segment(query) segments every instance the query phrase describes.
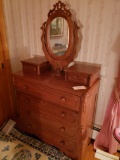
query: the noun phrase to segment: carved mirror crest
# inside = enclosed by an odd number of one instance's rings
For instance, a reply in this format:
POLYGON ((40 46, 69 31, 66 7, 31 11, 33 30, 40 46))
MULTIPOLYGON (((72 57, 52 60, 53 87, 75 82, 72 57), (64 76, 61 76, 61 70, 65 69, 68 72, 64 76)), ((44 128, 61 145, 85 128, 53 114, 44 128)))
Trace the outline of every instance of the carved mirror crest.
POLYGON ((48 16, 48 18, 46 22, 44 22, 41 28, 43 32, 41 37, 43 50, 46 58, 50 63, 55 71, 58 73, 59 73, 64 70, 65 66, 66 68, 70 62, 74 61, 74 57, 76 53, 76 47, 78 40, 78 31, 79 27, 77 26, 76 22, 72 20, 72 14, 65 4, 60 1, 57 2, 57 3, 53 5, 53 9, 49 11, 48 16))

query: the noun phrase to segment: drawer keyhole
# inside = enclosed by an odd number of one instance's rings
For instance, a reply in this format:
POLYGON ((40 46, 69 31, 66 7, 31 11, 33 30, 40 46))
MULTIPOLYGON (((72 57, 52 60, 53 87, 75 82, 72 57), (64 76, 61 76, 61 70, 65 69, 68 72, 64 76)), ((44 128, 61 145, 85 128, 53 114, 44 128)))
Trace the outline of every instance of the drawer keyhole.
POLYGON ((63 127, 61 127, 60 131, 63 132, 65 132, 65 128, 63 127))

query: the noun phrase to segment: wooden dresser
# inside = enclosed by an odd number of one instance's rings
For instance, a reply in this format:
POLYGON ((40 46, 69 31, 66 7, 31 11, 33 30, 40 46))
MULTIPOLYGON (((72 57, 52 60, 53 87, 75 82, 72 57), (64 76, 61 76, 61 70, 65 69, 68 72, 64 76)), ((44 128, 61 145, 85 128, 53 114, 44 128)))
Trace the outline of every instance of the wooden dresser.
MULTIPOLYGON (((17 101, 18 105, 18 112, 17 127, 22 130, 29 133, 33 134, 37 136, 45 142, 57 147, 63 152, 70 157, 75 160, 81 160, 84 154, 85 149, 89 142, 92 134, 92 130, 95 112, 95 109, 97 97, 99 85, 100 67, 90 64, 76 63, 75 65, 66 69, 64 74, 58 75, 53 72, 52 69, 47 69, 40 73, 41 74, 28 74, 23 71, 18 72, 13 75, 17 101), (86 87, 86 89, 75 90, 71 87, 75 86, 79 86, 84 84, 86 87)), ((36 73, 36 69, 32 69, 36 73)))

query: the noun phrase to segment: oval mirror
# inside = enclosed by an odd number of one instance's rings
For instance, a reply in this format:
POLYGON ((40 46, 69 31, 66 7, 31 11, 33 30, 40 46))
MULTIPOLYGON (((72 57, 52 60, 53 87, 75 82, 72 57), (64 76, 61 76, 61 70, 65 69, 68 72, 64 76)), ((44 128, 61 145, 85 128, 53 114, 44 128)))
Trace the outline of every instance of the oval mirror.
POLYGON ((67 21, 62 17, 58 17, 54 18, 51 22, 50 27, 50 31, 49 40, 50 46, 52 53, 56 56, 61 56, 65 54, 68 48, 69 42, 69 27, 67 21))
POLYGON ((46 22, 44 22, 41 28, 43 30, 41 38, 42 42, 42 47, 45 54, 46 59, 49 61, 54 71, 57 73, 64 71, 65 67, 67 67, 70 62, 74 61, 74 59, 76 52, 76 45, 78 41, 78 31, 79 27, 77 25, 75 21, 73 21, 72 13, 71 13, 69 8, 65 4, 60 1, 57 2, 57 3, 53 5, 53 9, 49 11, 48 16, 48 18, 46 22))

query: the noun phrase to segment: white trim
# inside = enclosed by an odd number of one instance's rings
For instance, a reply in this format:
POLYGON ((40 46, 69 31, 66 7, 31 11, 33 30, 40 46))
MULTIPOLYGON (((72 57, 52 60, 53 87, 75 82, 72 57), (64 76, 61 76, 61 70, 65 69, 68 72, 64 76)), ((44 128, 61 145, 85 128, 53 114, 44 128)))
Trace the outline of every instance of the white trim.
POLYGON ((102 160, 119 160, 119 157, 108 153, 103 151, 99 149, 97 149, 94 157, 99 159, 102 160))
POLYGON ((92 139, 94 139, 95 140, 99 132, 100 131, 98 131, 94 129, 93 128, 92 139))
POLYGON ((4 132, 6 135, 9 134, 9 133, 13 128, 15 126, 16 122, 10 119, 9 119, 5 126, 3 127, 2 132, 4 132))

